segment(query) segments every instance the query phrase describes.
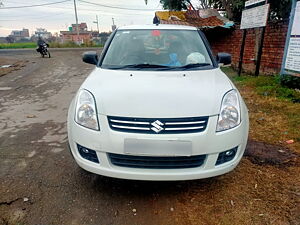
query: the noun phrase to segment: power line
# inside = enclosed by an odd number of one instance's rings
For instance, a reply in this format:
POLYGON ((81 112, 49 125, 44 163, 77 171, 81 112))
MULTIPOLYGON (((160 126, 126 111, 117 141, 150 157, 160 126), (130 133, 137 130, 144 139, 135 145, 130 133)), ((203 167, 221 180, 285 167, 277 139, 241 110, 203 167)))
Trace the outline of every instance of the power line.
MULTIPOLYGON (((142 12, 140 13, 130 13, 118 12, 112 13, 114 12, 105 11, 98 9, 93 8, 93 9, 88 8, 84 8, 80 7, 80 4, 79 7, 78 6, 77 11, 87 11, 92 12, 90 11, 95 12, 106 13, 106 15, 121 15, 119 14, 128 15, 139 15, 143 16, 146 14, 142 12)), ((51 8, 56 9, 73 10, 73 9, 64 8, 60 7, 48 7, 51 8)), ((148 13, 153 12, 151 11, 147 12, 145 13, 148 13)))
POLYGON ((82 0, 80 0, 78 1, 84 3, 88 4, 95 5, 108 8, 120 9, 125 10, 129 10, 144 11, 153 11, 158 9, 145 9, 129 8, 117 6, 107 5, 96 3, 86 1, 82 0))
POLYGON ((130 15, 128 16, 136 15, 145 16, 145 13, 122 13, 124 12, 113 13, 109 12, 96 9, 91 9, 81 8, 82 7, 78 8, 78 11, 87 11, 91 12, 91 11, 95 12, 106 13, 103 15, 107 15, 109 16, 114 15, 118 16, 119 15, 130 15))
MULTIPOLYGON (((112 13, 114 12, 105 11, 98 9, 92 8, 94 9, 86 8, 82 8, 80 4, 78 7, 77 5, 77 11, 82 11, 95 12, 106 13, 103 15, 111 16, 115 15, 117 16, 121 14, 124 15, 130 15, 128 16, 136 15, 145 16, 145 13, 149 13, 151 12, 152 14, 152 11, 146 12, 142 13, 144 12, 138 13, 130 13, 118 12, 112 13)), ((74 10, 70 8, 60 7, 54 6, 56 7, 50 7, 48 8, 57 9, 72 10, 72 11, 74 10)))
MULTIPOLYGON (((78 10, 80 12, 94 12, 103 13, 103 16, 111 17, 111 16, 123 18, 125 16, 123 15, 130 16, 145 16, 145 13, 127 13, 121 12, 115 13, 101 10, 97 9, 93 9, 78 7, 77 11, 78 10)), ((37 19, 44 18, 44 17, 38 16, 33 17, 30 15, 19 15, 9 16, 5 15, 5 16, 0 15, 0 21, 18 21, 22 20, 20 19, 21 17, 23 21, 24 20, 30 19, 37 19), (13 18, 11 19, 6 19, 8 18, 13 18), (15 18, 19 18, 19 19, 15 19, 15 18)), ((72 8, 56 7, 49 7, 48 5, 49 8, 54 9, 61 9, 70 11, 74 11, 73 10, 72 8)), ((49 12, 46 13, 50 15, 45 16, 46 19, 46 17, 53 17, 50 19, 54 19, 56 18, 51 16, 62 15, 66 15, 64 14, 58 13, 60 14, 53 14, 49 12)), ((85 16, 86 16, 86 14, 82 14, 85 16)))
MULTIPOLYGON (((54 17, 60 16, 58 17, 63 16, 71 16, 69 15, 64 14, 58 13, 60 14, 55 14, 44 16, 40 17, 42 16, 30 18, 22 17, 23 22, 24 20, 27 21, 39 21, 41 19, 45 18, 49 18, 49 16, 56 16, 54 17)), ((19 21, 22 19, 1 19, 0 17, 0 22, 3 21, 19 21)), ((50 20, 54 20, 57 18, 53 18, 50 20)))
MULTIPOLYGON (((65 15, 67 14, 57 13, 54 14, 49 12, 47 13, 43 13, 48 15, 44 16, 32 16, 31 14, 29 15, 9 15, 11 16, 3 15, 5 16, 1 15, 0 14, 0 19, 1 21, 5 20, 6 22, 7 18, 10 18, 15 19, 19 21, 21 20, 24 21, 24 19, 37 19, 50 17, 54 16, 65 15), (17 18, 19 19, 16 19, 17 18)), ((52 17, 51 19, 53 19, 52 17)))
POLYGON ((35 7, 44 6, 58 4, 66 2, 68 2, 71 0, 65 0, 56 2, 48 3, 33 5, 21 6, 7 7, 0 7, 0 9, 11 9, 24 8, 28 8, 35 7))

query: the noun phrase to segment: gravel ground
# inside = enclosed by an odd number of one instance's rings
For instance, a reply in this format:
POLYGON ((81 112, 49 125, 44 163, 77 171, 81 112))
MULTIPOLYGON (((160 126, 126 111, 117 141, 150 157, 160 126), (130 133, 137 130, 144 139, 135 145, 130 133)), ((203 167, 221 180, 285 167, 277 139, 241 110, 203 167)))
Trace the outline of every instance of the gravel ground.
POLYGON ((223 176, 202 180, 183 182, 142 182, 113 179, 91 174, 78 168, 67 149, 66 115, 70 100, 93 67, 81 62, 82 49, 65 51, 60 49, 52 53, 53 58, 41 58, 33 51, 0 51, 0 65, 17 63, 21 65, 0 76, 0 224, 39 225, 61 224, 82 225, 87 224, 116 225, 155 224, 160 225, 189 224, 226 224, 230 225, 251 224, 300 224, 300 200, 299 156, 296 152, 284 147, 250 140, 245 156, 238 167, 232 172, 223 176))

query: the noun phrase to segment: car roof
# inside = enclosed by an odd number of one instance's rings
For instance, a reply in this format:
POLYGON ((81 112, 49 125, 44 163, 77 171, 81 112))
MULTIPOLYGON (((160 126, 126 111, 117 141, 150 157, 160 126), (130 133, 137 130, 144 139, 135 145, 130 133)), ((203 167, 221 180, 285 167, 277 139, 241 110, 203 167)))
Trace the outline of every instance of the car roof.
POLYGON ((119 27, 118 30, 142 30, 147 29, 154 30, 152 29, 159 30, 167 29, 174 30, 197 30, 197 28, 192 26, 179 25, 163 24, 155 25, 157 24, 151 24, 147 25, 131 25, 119 27))

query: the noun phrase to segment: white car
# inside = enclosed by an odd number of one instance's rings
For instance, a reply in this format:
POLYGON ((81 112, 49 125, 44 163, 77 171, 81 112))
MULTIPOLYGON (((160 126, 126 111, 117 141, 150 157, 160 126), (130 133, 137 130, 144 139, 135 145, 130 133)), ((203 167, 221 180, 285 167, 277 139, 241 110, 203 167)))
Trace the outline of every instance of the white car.
POLYGON ((95 68, 81 86, 71 103, 68 114, 68 137, 71 152, 78 165, 84 169, 93 173, 111 177, 138 180, 190 180, 217 176, 233 170, 241 160, 247 143, 249 125, 247 108, 237 89, 225 74, 219 68, 220 63, 231 64, 231 55, 224 53, 220 53, 214 59, 208 43, 202 32, 193 27, 172 25, 146 25, 144 26, 127 26, 117 29, 111 36, 99 57, 95 52, 88 52, 83 55, 83 62, 95 64, 95 68))

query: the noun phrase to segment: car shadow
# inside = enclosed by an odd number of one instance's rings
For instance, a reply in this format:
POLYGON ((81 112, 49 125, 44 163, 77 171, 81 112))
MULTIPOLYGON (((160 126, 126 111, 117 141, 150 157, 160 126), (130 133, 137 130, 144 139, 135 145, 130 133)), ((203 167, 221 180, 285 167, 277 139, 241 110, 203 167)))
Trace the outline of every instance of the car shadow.
MULTIPOLYGON (((81 184, 86 185, 86 187, 97 192, 106 193, 110 195, 116 192, 121 195, 126 195, 130 194, 135 195, 146 195, 159 194, 164 195, 177 194, 195 189, 198 190, 208 190, 212 191, 220 188, 224 188, 227 182, 225 183, 223 182, 221 177, 215 177, 203 179, 187 181, 145 181, 129 180, 113 178, 103 176, 94 174, 91 173, 79 168, 79 175, 82 179, 81 184)), ((222 176, 228 176, 227 174, 222 176)))

